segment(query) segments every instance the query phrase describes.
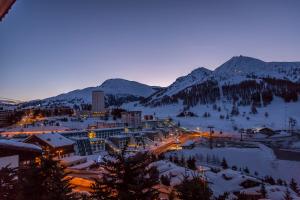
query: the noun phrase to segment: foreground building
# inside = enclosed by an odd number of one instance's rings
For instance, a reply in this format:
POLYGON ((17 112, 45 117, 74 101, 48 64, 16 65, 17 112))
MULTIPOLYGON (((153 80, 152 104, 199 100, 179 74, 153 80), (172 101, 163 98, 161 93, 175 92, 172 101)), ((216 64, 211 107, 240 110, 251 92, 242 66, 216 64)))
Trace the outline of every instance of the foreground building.
POLYGON ((42 155, 42 149, 38 146, 31 144, 4 139, 0 139, 0 168, 3 167, 7 166, 14 167, 26 167, 35 162, 38 162, 39 159, 42 155))
POLYGON ((23 142, 28 143, 29 143, 37 145, 41 147, 45 153, 45 154, 60 158, 67 157, 72 155, 75 153, 74 146, 75 142, 57 133, 44 133, 42 134, 38 134, 32 135, 23 142))

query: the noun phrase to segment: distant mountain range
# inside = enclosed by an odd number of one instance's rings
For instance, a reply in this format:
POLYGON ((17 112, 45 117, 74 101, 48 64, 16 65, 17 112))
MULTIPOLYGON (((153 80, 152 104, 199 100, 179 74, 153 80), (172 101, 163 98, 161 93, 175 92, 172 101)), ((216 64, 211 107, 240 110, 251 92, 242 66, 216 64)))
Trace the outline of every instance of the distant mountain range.
MULTIPOLYGON (((133 81, 122 79, 109 79, 103 82, 100 86, 92 87, 76 90, 53 97, 48 98, 40 101, 44 104, 60 103, 69 104, 91 103, 91 94, 93 90, 102 90, 106 95, 106 101, 107 105, 115 105, 119 106, 125 103, 136 101, 145 106, 159 106, 165 104, 179 103, 181 100, 185 106, 193 106, 199 103, 212 103, 217 100, 225 98, 228 100, 236 99, 257 98, 252 96, 273 93, 270 95, 280 96, 283 98, 290 93, 297 96, 300 92, 300 62, 267 62, 254 58, 243 56, 235 56, 223 64, 212 71, 203 67, 198 68, 194 70, 189 74, 178 78, 169 86, 165 88, 157 86, 151 86, 133 81), (275 83, 273 79, 276 79, 275 83)), ((246 103, 253 103, 252 100, 246 103)))
MULTIPOLYGON (((261 87, 259 91, 254 91, 260 93, 267 90, 261 86, 257 86, 267 80, 272 79, 283 80, 288 83, 290 82, 296 84, 292 86, 300 84, 300 62, 267 62, 254 58, 243 56, 237 56, 232 58, 214 70, 214 71, 201 67, 194 70, 189 74, 176 79, 176 81, 166 88, 153 94, 144 101, 142 102, 146 105, 150 105, 154 106, 163 104, 176 103, 181 100, 186 100, 187 102, 190 95, 192 104, 198 103, 200 99, 194 99, 198 97, 203 98, 213 95, 215 96, 201 102, 204 103, 209 103, 222 98, 224 94, 222 89, 228 89, 228 87, 233 85, 237 86, 246 82, 253 81, 257 82, 257 85, 252 85, 243 89, 246 91, 252 87, 261 87)), ((232 99, 233 94, 227 95, 227 99, 232 99)), ((277 89, 281 87, 279 83, 277 89)), ((287 88, 293 90, 296 88, 287 88)), ((296 90, 297 94, 299 92, 297 88, 296 90)))
POLYGON ((21 103, 23 102, 19 100, 10 99, 8 98, 4 98, 0 97, 0 104, 3 105, 15 105, 21 103))

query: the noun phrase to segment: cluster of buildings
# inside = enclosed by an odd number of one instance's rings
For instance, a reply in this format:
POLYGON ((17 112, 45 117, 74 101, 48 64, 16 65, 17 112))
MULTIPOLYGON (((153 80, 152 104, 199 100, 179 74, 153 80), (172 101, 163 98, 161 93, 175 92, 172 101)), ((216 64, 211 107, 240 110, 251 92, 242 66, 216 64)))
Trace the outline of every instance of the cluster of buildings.
POLYGON ((0 104, 0 128, 5 127, 9 125, 10 125, 9 117, 13 114, 13 110, 14 108, 15 107, 4 104, 0 104))
MULTIPOLYGON (((119 151, 127 145, 127 151, 136 151, 147 148, 149 146, 161 141, 169 136, 169 129, 163 120, 156 119, 150 115, 145 116, 142 120, 142 111, 125 111, 121 113, 121 119, 117 120, 100 120, 93 124, 88 126, 87 129, 79 130, 52 132, 33 134, 26 138, 22 138, 0 139, 0 148, 1 152, 0 157, 0 168, 1 166, 1 161, 8 159, 4 157, 17 156, 18 162, 18 166, 20 166, 35 162, 38 157, 42 155, 51 155, 56 158, 62 160, 70 160, 71 157, 78 156, 83 156, 96 155, 110 151, 119 151)), ((101 91, 92 91, 92 112, 94 116, 100 116, 106 113, 104 93, 101 91)), ((0 123, 1 121, 1 114, 0 116, 0 123)))
POLYGON ((169 133, 167 128, 163 126, 163 121, 157 119, 155 124, 153 119, 149 125, 147 121, 133 119, 132 116, 136 116, 137 112, 133 111, 123 115, 125 116, 129 116, 128 126, 124 121, 123 126, 108 128, 102 128, 57 132, 53 132, 34 134, 24 139, 0 139, 0 166, 4 167, 3 160, 10 161, 10 156, 14 156, 13 158, 18 160, 17 162, 17 166, 24 166, 36 161, 36 158, 43 155, 51 155, 56 158, 62 160, 68 159, 73 156, 84 156, 101 154, 107 151, 120 151, 126 145, 128 146, 127 151, 137 151, 142 148, 146 148, 147 146, 152 145, 168 137, 169 133), (142 126, 153 127, 150 129, 143 129, 142 126))

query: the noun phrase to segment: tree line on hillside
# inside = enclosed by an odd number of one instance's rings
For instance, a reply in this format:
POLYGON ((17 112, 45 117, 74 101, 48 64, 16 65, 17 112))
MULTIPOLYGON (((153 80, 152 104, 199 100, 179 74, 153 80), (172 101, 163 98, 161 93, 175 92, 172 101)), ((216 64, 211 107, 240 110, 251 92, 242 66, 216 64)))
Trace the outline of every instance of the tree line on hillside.
POLYGON ((66 107, 57 107, 55 108, 38 108, 32 109, 16 110, 7 115, 6 120, 8 122, 8 126, 11 125, 15 124, 20 121, 21 121, 22 118, 27 115, 27 116, 31 115, 32 118, 41 117, 61 116, 66 116, 64 115, 72 116, 74 112, 72 108, 66 107))
MULTIPOLYGON (((226 84, 222 86, 223 97, 227 100, 242 106, 248 105, 261 106, 265 106, 271 103, 275 95, 276 96, 282 98, 286 102, 294 102, 298 101, 298 96, 300 93, 300 83, 292 82, 288 80, 272 78, 266 77, 268 78, 263 78, 259 81, 255 80, 246 80, 241 82, 237 84, 226 84)), ((209 80, 202 83, 191 86, 185 89, 180 91, 172 96, 161 96, 164 93, 160 92, 161 99, 151 100, 151 98, 144 99, 141 103, 145 105, 158 106, 170 104, 177 103, 181 100, 186 108, 192 107, 198 104, 212 104, 221 98, 220 88, 217 81, 209 80)))
POLYGON ((124 103, 132 102, 137 101, 141 101, 145 98, 143 97, 139 97, 132 95, 120 96, 110 95, 106 95, 105 99, 105 103, 106 107, 113 106, 120 106, 124 103))
POLYGON ((223 94, 227 99, 236 102, 240 105, 245 105, 266 106, 272 102, 274 96, 280 97, 286 102, 292 102, 298 101, 298 95, 300 92, 300 83, 294 83, 290 81, 286 80, 271 78, 264 78, 259 82, 252 80, 244 81, 238 84, 226 85, 222 86, 223 94))

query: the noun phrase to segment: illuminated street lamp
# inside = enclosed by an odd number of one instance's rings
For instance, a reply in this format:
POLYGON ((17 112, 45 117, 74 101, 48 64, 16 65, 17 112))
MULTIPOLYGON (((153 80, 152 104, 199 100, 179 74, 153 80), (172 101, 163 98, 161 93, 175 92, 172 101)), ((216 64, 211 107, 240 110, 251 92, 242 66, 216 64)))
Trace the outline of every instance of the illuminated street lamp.
POLYGON ((56 153, 58 154, 58 158, 61 158, 61 154, 63 153, 63 150, 57 150, 56 153))

